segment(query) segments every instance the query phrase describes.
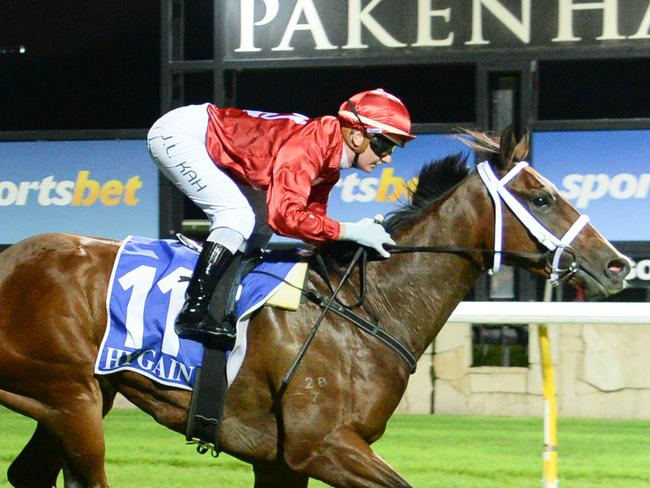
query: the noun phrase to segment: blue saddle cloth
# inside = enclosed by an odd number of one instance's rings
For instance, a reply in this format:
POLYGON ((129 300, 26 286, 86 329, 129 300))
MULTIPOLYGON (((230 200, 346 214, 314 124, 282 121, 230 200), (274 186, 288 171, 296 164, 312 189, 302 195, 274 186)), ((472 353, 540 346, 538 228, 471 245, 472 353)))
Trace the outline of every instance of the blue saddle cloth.
MULTIPOLYGON (((175 240, 161 240, 129 236, 123 242, 116 258, 111 278, 107 300, 108 322, 95 367, 96 374, 108 374, 123 370, 135 371, 165 385, 192 390, 198 368, 202 362, 203 347, 200 343, 178 337, 174 330, 174 321, 185 300, 185 292, 198 257, 198 252, 175 240)), ((289 261, 275 261, 271 255, 244 278, 237 304, 237 313, 240 321, 245 320, 263 305, 282 283, 281 279, 285 277, 297 263, 289 261)))

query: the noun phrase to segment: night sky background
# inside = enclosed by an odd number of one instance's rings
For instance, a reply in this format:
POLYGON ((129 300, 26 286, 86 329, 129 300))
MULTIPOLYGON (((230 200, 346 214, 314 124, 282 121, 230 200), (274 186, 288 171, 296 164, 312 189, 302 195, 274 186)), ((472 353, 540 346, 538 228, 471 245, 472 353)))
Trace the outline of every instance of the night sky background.
POLYGON ((160 6, 157 0, 134 1, 130 0, 68 0, 62 1, 28 0, 3 0, 0 10, 0 119, 0 130, 103 129, 149 127, 160 112, 160 6), (25 46, 25 54, 16 54, 17 46, 25 46))
MULTIPOLYGON (((161 19, 160 0, 3 0, 0 9, 0 131, 99 129, 147 129, 160 114, 161 19), (25 46, 26 53, 18 54, 19 46, 25 46)), ((414 122, 456 124, 476 121, 475 63, 436 64, 433 59, 431 65, 391 67, 370 67, 251 70, 239 71, 235 104, 247 108, 284 112, 299 112, 312 116, 335 112, 340 102, 351 93, 380 86, 399 95, 410 109, 414 122)), ((538 120, 625 118, 650 118, 650 57, 625 59, 584 59, 539 61, 538 66, 538 120)), ((212 0, 185 0, 185 59, 212 59, 212 0)), ((212 78, 203 74, 191 74, 186 77, 186 104, 210 101, 212 78)))

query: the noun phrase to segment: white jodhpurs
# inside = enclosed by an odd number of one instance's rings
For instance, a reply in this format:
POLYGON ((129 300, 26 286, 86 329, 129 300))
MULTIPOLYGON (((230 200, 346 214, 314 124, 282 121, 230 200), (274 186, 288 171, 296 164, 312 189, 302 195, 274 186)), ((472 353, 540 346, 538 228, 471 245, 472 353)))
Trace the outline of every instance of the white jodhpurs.
POLYGON ((206 134, 208 122, 207 104, 186 106, 170 111, 155 122, 148 134, 148 147, 152 158, 160 170, 179 190, 204 211, 210 222, 210 234, 207 240, 220 243, 232 252, 242 249, 245 241, 252 233, 255 223, 255 214, 235 182, 212 161, 206 149, 206 134))

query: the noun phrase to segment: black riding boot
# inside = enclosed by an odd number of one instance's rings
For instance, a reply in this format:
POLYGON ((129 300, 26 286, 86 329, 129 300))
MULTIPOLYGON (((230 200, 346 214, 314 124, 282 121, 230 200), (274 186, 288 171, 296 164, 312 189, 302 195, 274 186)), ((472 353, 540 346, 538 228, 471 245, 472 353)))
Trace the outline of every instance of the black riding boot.
POLYGON ((236 336, 235 325, 231 317, 226 317, 227 310, 216 310, 216 320, 209 312, 209 306, 214 291, 218 286, 223 294, 229 294, 237 273, 232 268, 237 268, 241 260, 240 253, 233 254, 226 248, 219 243, 205 242, 186 292, 186 301, 175 322, 175 331, 180 337, 198 341, 213 347, 224 348, 233 344, 236 336))

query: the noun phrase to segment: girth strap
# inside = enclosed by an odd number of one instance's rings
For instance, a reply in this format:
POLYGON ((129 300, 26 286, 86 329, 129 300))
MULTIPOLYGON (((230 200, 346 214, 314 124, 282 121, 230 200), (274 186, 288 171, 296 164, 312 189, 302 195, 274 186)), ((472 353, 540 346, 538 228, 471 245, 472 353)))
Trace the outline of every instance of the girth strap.
MULTIPOLYGON (((384 343, 400 355, 408 365, 411 375, 416 371, 417 361, 407 348, 396 339, 381 329, 378 324, 373 324, 364 318, 348 308, 336 303, 331 303, 329 309, 348 320, 361 329, 384 343)), ((312 302, 322 307, 326 307, 329 301, 329 297, 313 289, 304 290, 304 295, 312 302)))

